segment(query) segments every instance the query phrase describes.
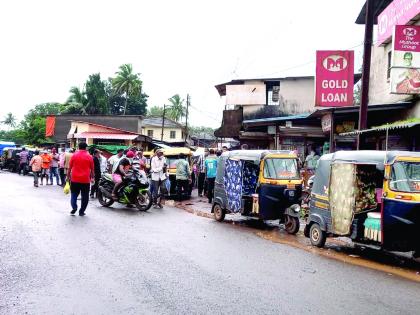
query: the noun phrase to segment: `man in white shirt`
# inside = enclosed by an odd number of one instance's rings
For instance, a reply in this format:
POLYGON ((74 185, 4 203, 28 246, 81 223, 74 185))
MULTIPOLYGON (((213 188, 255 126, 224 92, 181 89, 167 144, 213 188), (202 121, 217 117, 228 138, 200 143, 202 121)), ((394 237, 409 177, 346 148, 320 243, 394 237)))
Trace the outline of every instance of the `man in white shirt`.
POLYGON ((100 155, 100 165, 101 173, 105 173, 107 169, 107 163, 108 163, 106 158, 101 152, 100 155))
POLYGON ((108 159, 108 169, 110 173, 112 173, 114 168, 114 166, 116 166, 118 161, 120 160, 123 155, 124 150, 123 149, 119 149, 117 152, 117 154, 112 156, 108 159))
POLYGON ((164 197, 166 193, 167 167, 166 160, 163 155, 163 151, 159 149, 156 151, 156 155, 151 160, 151 176, 153 188, 153 202, 157 207, 162 208, 162 202, 164 197), (158 199, 159 196, 159 201, 158 199))

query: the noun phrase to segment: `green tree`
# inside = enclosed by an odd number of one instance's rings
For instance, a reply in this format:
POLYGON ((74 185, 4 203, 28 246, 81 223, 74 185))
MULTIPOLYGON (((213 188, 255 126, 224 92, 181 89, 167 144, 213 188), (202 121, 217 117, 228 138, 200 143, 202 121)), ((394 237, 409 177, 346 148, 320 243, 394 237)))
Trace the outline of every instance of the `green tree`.
POLYGON ((86 103, 84 107, 84 112, 87 114, 109 114, 108 96, 105 89, 106 87, 105 82, 102 81, 99 73, 94 74, 90 75, 85 85, 85 91, 86 103))
POLYGON ((4 117, 4 120, 0 123, 7 126, 9 131, 10 131, 11 128, 15 128, 16 126, 16 122, 17 120, 15 116, 10 112, 4 117))
POLYGON ((147 100, 148 96, 144 93, 140 93, 140 94, 134 96, 130 96, 127 103, 127 109, 126 114, 131 115, 145 115, 147 112, 147 100))
POLYGON ((147 111, 147 115, 150 116, 163 116, 163 107, 157 106, 154 106, 150 107, 147 111))
POLYGON ((354 105, 360 105, 361 103, 361 84, 356 84, 354 87, 354 105))
POLYGON ((108 95, 107 90, 107 85, 106 81, 102 81, 99 73, 97 73, 89 76, 89 77, 85 84, 84 89, 80 89, 77 87, 71 87, 69 91, 70 95, 67 100, 67 102, 62 113, 87 115, 92 114, 110 114, 108 95))
POLYGON ((129 98, 137 95, 141 94, 142 88, 142 82, 140 79, 140 73, 133 73, 132 64, 124 64, 119 67, 120 71, 116 72, 116 77, 112 79, 112 85, 115 93, 123 96, 125 100, 124 101, 124 109, 123 114, 125 115, 127 111, 128 104, 129 98))
POLYGON ((63 110, 63 112, 70 114, 86 114, 85 109, 85 108, 87 101, 85 94, 85 92, 77 87, 74 86, 69 89, 70 95, 67 100, 66 106, 63 110))
POLYGON ((14 142, 18 144, 25 144, 26 142, 25 138, 25 134, 23 130, 19 128, 15 129, 10 131, 0 130, 0 140, 5 141, 10 141, 14 142))
POLYGON ((65 107, 63 104, 57 103, 46 103, 37 105, 26 114, 23 121, 22 121, 17 130, 16 137, 23 140, 23 143, 30 144, 38 145, 47 141, 45 136, 46 122, 46 116, 60 114, 65 107))
POLYGON ((180 95, 178 94, 175 95, 168 99, 171 104, 169 109, 168 112, 168 117, 178 122, 184 117, 186 116, 186 108, 184 105, 184 99, 181 99, 180 95))
POLYGON ((213 135, 215 130, 216 129, 210 128, 212 127, 199 126, 193 127, 195 126, 191 126, 187 129, 189 129, 189 134, 193 136, 199 136, 204 134, 213 135))

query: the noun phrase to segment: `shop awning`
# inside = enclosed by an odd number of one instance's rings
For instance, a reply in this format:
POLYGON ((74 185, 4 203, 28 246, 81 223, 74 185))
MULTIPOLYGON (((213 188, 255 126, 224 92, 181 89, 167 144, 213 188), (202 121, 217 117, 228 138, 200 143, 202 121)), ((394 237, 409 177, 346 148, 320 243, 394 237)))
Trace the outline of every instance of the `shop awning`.
POLYGON ((361 130, 356 130, 351 132, 343 133, 338 134, 341 136, 349 136, 361 134, 369 132, 377 132, 391 130, 409 128, 416 127, 414 126, 420 125, 420 121, 418 122, 413 122, 397 124, 390 124, 377 127, 369 129, 361 130))
POLYGON ((72 136, 75 138, 80 138, 99 139, 103 139, 122 140, 132 140, 136 139, 139 135, 135 134, 131 134, 111 133, 107 133, 87 132, 83 132, 81 133, 77 133, 72 136))
POLYGON ((248 127, 255 126, 261 126, 274 125, 277 123, 287 121, 299 120, 308 118, 310 116, 310 112, 305 114, 293 115, 287 116, 273 117, 256 119, 244 120, 243 122, 244 126, 248 127))

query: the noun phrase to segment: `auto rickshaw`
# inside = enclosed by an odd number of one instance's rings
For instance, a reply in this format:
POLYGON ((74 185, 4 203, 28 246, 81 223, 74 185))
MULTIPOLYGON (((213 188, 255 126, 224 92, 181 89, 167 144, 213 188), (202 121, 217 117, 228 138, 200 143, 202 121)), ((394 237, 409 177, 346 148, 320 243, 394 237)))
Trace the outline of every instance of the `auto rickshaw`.
POLYGON ((286 231, 291 234, 296 234, 299 230, 299 214, 300 210, 299 201, 302 191, 302 180, 299 175, 298 158, 293 152, 287 151, 252 150, 238 150, 223 153, 219 160, 214 191, 214 199, 212 210, 217 221, 223 221, 226 213, 240 213, 244 216, 256 217, 262 220, 280 220, 280 223, 284 223, 286 231))
POLYGON ((1 169, 7 169, 11 172, 17 172, 19 167, 19 158, 18 154, 21 150, 20 148, 12 147, 8 147, 3 149, 1 160, 1 169))
MULTIPOLYGON (((192 172, 192 153, 191 149, 183 147, 179 147, 177 148, 168 148, 162 149, 168 166, 168 170, 170 183, 170 191, 168 192, 169 196, 174 196, 177 194, 176 181, 176 175, 177 161, 181 158, 178 156, 182 153, 185 155, 189 165, 190 165, 190 172, 192 172)), ((191 184, 188 193, 188 198, 191 194, 192 188, 191 184)))
POLYGON ((323 247, 328 236, 341 236, 350 237, 355 244, 380 250, 407 252, 413 251, 415 256, 420 256, 420 152, 388 151, 341 151, 323 156, 319 160, 315 175, 311 197, 309 214, 304 233, 314 246, 323 247))

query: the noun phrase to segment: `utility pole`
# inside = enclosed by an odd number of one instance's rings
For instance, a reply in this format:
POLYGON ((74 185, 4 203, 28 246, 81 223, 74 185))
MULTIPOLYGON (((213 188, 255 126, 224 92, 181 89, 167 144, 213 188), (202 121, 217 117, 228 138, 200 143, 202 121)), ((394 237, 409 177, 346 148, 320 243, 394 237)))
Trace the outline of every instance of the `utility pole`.
MULTIPOLYGON (((370 74, 371 56, 372 38, 373 34, 374 14, 374 0, 366 0, 365 25, 364 45, 363 60, 362 80, 361 93, 361 102, 359 110, 359 122, 358 127, 359 131, 363 130, 367 128, 367 116, 369 96, 369 80, 370 74)), ((357 139, 357 149, 359 150, 364 146, 363 134, 358 134, 357 139)))
POLYGON ((162 124, 161 137, 161 141, 163 141, 164 134, 164 130, 165 116, 166 107, 165 103, 163 109, 162 124))
POLYGON ((186 114, 185 131, 185 143, 187 143, 188 133, 188 114, 190 98, 188 93, 187 95, 187 99, 186 114))

